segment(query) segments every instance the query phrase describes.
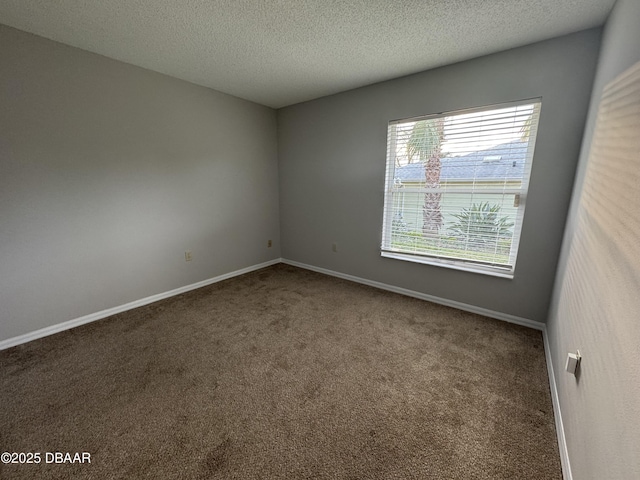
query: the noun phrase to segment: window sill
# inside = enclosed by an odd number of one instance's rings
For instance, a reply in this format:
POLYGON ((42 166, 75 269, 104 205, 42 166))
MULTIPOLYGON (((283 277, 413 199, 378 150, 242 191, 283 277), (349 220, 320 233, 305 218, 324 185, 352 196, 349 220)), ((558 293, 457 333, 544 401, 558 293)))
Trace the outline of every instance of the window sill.
POLYGON ((481 274, 509 279, 514 279, 514 274, 512 270, 499 271, 490 267, 484 267, 480 265, 474 265, 454 260, 449 260, 432 257, 421 257, 399 253, 382 251, 380 256, 387 258, 441 267, 468 272, 481 274))

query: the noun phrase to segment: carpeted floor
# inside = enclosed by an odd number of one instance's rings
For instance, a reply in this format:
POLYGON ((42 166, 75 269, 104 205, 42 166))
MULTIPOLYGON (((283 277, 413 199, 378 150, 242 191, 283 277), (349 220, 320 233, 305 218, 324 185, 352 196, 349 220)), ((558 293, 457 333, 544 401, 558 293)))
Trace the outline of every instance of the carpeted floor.
POLYGON ((541 334, 532 330, 280 264, 0 352, 0 452, 42 452, 41 464, 0 464, 0 478, 148 479, 562 479, 541 334), (44 452, 90 452, 91 464, 46 464, 44 452))

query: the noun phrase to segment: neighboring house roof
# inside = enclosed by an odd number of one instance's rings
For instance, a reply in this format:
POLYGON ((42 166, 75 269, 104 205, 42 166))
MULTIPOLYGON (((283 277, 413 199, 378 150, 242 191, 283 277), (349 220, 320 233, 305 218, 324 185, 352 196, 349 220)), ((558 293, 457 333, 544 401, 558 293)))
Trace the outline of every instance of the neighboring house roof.
MULTIPOLYGON (((527 149, 527 142, 517 141, 495 146, 489 149, 477 151, 463 156, 442 158, 441 181, 472 181, 472 179, 490 181, 519 180, 523 178, 527 149)), ((395 178, 405 183, 412 182, 425 182, 424 163, 413 163, 395 168, 395 178)))

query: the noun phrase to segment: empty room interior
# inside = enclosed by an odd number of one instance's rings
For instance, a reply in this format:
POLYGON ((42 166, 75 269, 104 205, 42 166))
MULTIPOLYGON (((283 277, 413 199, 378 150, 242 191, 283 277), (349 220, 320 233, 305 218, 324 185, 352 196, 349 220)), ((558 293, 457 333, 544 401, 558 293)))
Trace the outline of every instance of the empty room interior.
POLYGON ((640 4, 639 0, 331 1, 302 0, 78 1, 4 0, 0 4, 0 478, 439 479, 640 480, 640 4))

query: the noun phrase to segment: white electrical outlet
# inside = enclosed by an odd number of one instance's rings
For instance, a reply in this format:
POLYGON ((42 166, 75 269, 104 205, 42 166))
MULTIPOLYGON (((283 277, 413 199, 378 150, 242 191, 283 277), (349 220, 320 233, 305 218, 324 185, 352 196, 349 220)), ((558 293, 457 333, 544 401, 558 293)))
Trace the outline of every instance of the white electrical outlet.
POLYGON ((185 261, 190 262, 188 261, 192 261, 192 252, 188 250, 189 251, 185 251, 185 261))
POLYGON ((338 251, 337 248, 337 243, 333 243, 332 246, 332 250, 333 252, 337 252, 338 251))
POLYGON ((565 370, 572 375, 576 375, 577 370, 579 366, 581 360, 581 356, 579 350, 575 353, 568 353, 566 365, 565 370))

